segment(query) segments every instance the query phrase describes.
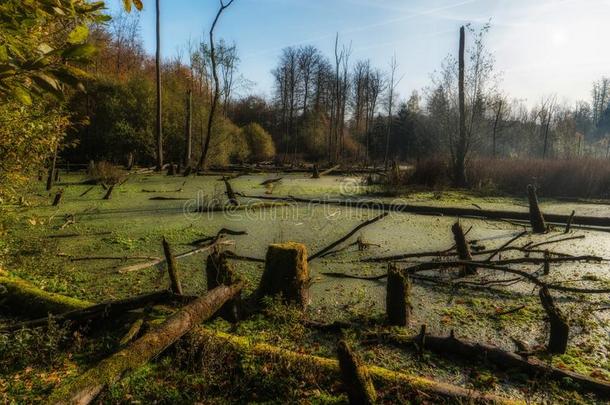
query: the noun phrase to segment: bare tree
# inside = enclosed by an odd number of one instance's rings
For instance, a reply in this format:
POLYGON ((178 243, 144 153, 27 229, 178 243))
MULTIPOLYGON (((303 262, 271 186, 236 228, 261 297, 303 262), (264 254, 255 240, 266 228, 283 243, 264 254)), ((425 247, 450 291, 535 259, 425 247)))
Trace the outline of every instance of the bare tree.
POLYGON ((155 60, 156 76, 156 130, 157 152, 156 150, 157 163, 156 167, 158 171, 162 170, 163 164, 163 143, 162 120, 162 103, 161 70, 161 50, 160 27, 160 0, 156 0, 156 56, 155 60))
POLYGON ((396 72, 398 65, 396 60, 396 56, 394 55, 391 61, 390 66, 390 75, 388 85, 388 94, 387 107, 388 121, 386 131, 385 143, 384 164, 385 170, 388 170, 389 158, 390 135, 392 126, 393 118, 393 108, 395 95, 395 91, 396 87, 400 82, 402 78, 396 80, 396 72))
POLYGON ((210 50, 210 57, 212 68, 212 73, 214 81, 214 90, 208 118, 207 132, 200 159, 199 158, 198 166, 201 170, 205 170, 206 166, 206 159, 213 131, 214 116, 220 95, 220 84, 217 70, 214 40, 214 30, 222 12, 232 4, 234 0, 230 0, 226 3, 222 0, 220 0, 220 6, 209 32, 210 50))

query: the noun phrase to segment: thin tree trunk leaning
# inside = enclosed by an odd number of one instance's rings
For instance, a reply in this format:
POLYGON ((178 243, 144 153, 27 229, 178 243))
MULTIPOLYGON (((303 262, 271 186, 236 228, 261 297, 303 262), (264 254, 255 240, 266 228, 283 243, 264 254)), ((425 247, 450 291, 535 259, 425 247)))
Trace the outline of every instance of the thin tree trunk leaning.
POLYGON ((389 263, 388 268, 388 275, 386 291, 386 312, 389 324, 395 326, 408 326, 411 317, 412 307, 410 300, 411 288, 411 282, 408 275, 404 274, 397 269, 395 265, 389 263))
MULTIPOLYGON (((207 288, 208 291, 222 285, 231 285, 239 281, 233 268, 227 259, 225 252, 215 250, 207 257, 205 272, 206 272, 207 288)), ((237 294, 233 300, 226 302, 219 311, 219 315, 230 322, 237 322, 240 318, 240 302, 241 294, 237 294)))
POLYGON ((565 227, 565 229, 564 233, 567 234, 570 232, 573 219, 574 219, 575 214, 575 210, 573 210, 569 217, 565 227))
POLYGON ((370 220, 365 221, 357 226, 352 230, 348 234, 327 246, 309 257, 308 261, 311 261, 317 258, 322 256, 326 253, 330 251, 337 246, 347 240, 361 229, 382 219, 386 217, 389 213, 384 213, 370 220))
POLYGON ((161 72, 161 50, 160 17, 160 0, 156 0, 156 55, 155 62, 156 84, 156 144, 157 148, 156 153, 157 154, 156 159, 157 159, 156 170, 161 171, 163 167, 163 142, 162 119, 162 95, 161 72))
MULTIPOLYGON (((247 338, 209 330, 204 327, 198 327, 189 336, 189 344, 194 347, 214 345, 229 347, 239 355, 244 354, 273 365, 280 363, 288 368, 288 372, 298 376, 304 368, 313 370, 314 383, 319 386, 332 385, 340 375, 339 365, 337 360, 296 352, 259 342, 254 342, 247 338)), ((435 381, 412 374, 397 372, 375 366, 362 366, 366 368, 376 386, 380 391, 384 388, 388 390, 397 390, 415 398, 434 403, 446 403, 448 399, 460 403, 487 403, 513 405, 520 404, 525 405, 524 401, 508 399, 445 383, 435 381)))
MULTIPOLYGON (((541 234, 547 231, 545 220, 539 207, 539 204, 535 186, 531 185, 528 185, 527 188, 530 216, 530 222, 534 233, 538 233, 541 234)), ((569 221, 569 217, 566 222, 569 221)))
POLYGON ((125 348, 114 354, 80 376, 74 381, 60 387, 53 392, 49 400, 50 404, 89 404, 107 386, 118 382, 125 374, 142 366, 161 353, 198 324, 210 318, 229 300, 242 290, 242 283, 229 286, 220 286, 187 305, 171 316, 157 328, 148 332, 125 348))
MULTIPOLYGON (((477 208, 459 207, 446 207, 415 205, 395 203, 388 203, 380 201, 364 200, 336 199, 314 199, 290 196, 286 197, 272 196, 250 195, 243 194, 243 197, 256 199, 282 201, 312 204, 321 204, 342 206, 363 209, 374 209, 382 211, 412 213, 421 215, 436 216, 450 216, 466 218, 483 218, 493 220, 510 220, 530 222, 530 216, 529 212, 505 211, 499 210, 482 210, 477 208)), ((610 227, 610 217, 582 216, 573 216, 572 225, 577 225, 599 227, 610 227)), ((545 219, 547 222, 565 225, 569 219, 569 215, 551 214, 546 214, 545 219)))
POLYGON ((291 242, 272 244, 269 247, 266 255, 264 271, 262 275, 257 294, 259 300, 266 296, 272 296, 281 295, 285 302, 295 304, 303 309, 308 305, 309 299, 309 277, 307 255, 307 248, 303 244, 291 242))
POLYGON ((371 405, 376 403, 377 399, 377 395, 368 369, 362 363, 359 357, 355 354, 344 340, 338 342, 337 355, 342 378, 343 386, 347 392, 350 405, 371 405))
MULTIPOLYGON (((610 382, 595 379, 588 376, 551 366, 545 362, 533 358, 529 359, 518 354, 504 350, 496 346, 456 338, 454 334, 444 337, 427 334, 410 337, 390 333, 388 334, 377 335, 382 341, 403 348, 409 348, 416 344, 418 349, 429 350, 441 355, 459 356, 475 363, 477 359, 482 358, 494 364, 502 370, 516 369, 533 377, 545 378, 563 382, 568 379, 575 383, 579 390, 593 392, 606 398, 610 398, 610 382)), ((575 387, 571 383, 570 388, 575 387)))
POLYGON ((175 294, 179 295, 183 295, 183 292, 179 276, 178 271, 176 260, 173 254, 170 246, 164 236, 162 242, 164 253, 166 259, 168 273, 170 280, 170 285, 171 291, 175 294))
POLYGON ((550 331, 549 340, 547 346, 547 352, 555 354, 563 354, 566 352, 567 348, 569 333, 569 325, 565 316, 556 306, 548 288, 542 287, 539 291, 539 296, 543 307, 549 319, 550 325, 550 331))
MULTIPOLYGON (((451 229, 454 237, 456 249, 460 260, 468 261, 472 261, 472 257, 469 245, 467 241, 462 227, 459 221, 455 222, 451 229)), ((473 275, 477 273, 476 267, 468 265, 462 268, 460 272, 461 276, 473 275)))
POLYGON ((223 11, 232 4, 233 0, 229 0, 225 5, 224 0, 220 0, 220 6, 209 32, 210 52, 210 58, 214 83, 214 90, 208 117, 208 122, 206 136, 202 150, 201 156, 198 163, 198 168, 204 172, 206 168, 206 160, 212 135, 213 129, 214 118, 221 90, 217 69, 217 65, 214 38, 214 30, 223 11))

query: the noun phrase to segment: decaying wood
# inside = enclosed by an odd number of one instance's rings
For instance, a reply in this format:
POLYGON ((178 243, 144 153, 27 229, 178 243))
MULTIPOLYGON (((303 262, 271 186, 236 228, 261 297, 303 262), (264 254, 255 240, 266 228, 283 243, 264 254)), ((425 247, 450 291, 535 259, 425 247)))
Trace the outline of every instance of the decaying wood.
POLYGON ((70 255, 60 253, 58 256, 63 257, 69 258, 69 260, 73 262, 84 261, 109 260, 118 260, 122 261, 135 260, 158 260, 161 258, 154 256, 86 256, 74 257, 70 255))
POLYGON ((545 233, 547 230, 547 228, 544 217, 539 207, 538 199, 536 189, 532 184, 527 186, 528 199, 529 203, 530 223, 535 234, 536 233, 545 233))
POLYGON ((570 215, 566 224, 565 228, 564 233, 567 234, 570 232, 573 219, 575 215, 575 210, 573 210, 570 215))
POLYGON ((312 173, 312 178, 314 179, 318 179, 320 178, 320 174, 319 171, 318 166, 314 164, 313 166, 312 173))
MULTIPOLYGON (((129 311, 156 304, 176 302, 189 302, 194 297, 178 296, 168 291, 161 291, 133 297, 97 304, 75 300, 79 306, 72 305, 68 306, 71 310, 58 310, 66 306, 57 307, 49 306, 47 307, 54 310, 49 312, 55 314, 52 319, 57 323, 71 322, 75 327, 87 322, 106 318, 109 319, 129 311)), ((24 328, 31 328, 42 327, 48 325, 48 317, 46 312, 41 318, 9 325, 2 329, 7 331, 18 330, 24 328)), ((60 298, 62 303, 72 299, 68 297, 57 295, 60 298)))
MULTIPOLYGON (((223 245, 224 246, 232 245, 232 241, 227 241, 217 240, 212 243, 207 245, 198 247, 189 251, 185 252, 175 256, 177 260, 196 254, 211 250, 215 246, 223 245)), ((116 271, 119 273, 127 273, 141 270, 149 268, 154 266, 163 264, 166 260, 159 258, 151 261, 128 266, 120 268, 116 271)))
POLYGON ((546 241, 534 244, 529 245, 527 249, 532 249, 543 246, 571 240, 584 239, 586 235, 577 235, 579 236, 574 236, 563 238, 546 241))
POLYGON ((106 193, 103 198, 104 200, 108 200, 110 199, 115 186, 116 185, 113 185, 109 186, 106 192, 106 193))
POLYGON ((173 254, 170 246, 165 237, 163 237, 162 242, 165 258, 167 264, 167 268, 170 281, 170 285, 171 291, 175 294, 179 295, 183 295, 183 292, 177 266, 176 260, 173 254))
POLYGON ((223 178, 226 190, 226 194, 228 198, 230 204, 235 206, 239 205, 239 203, 237 199, 237 197, 231 186, 229 182, 226 178, 223 178))
MULTIPOLYGON (((321 204, 342 206, 363 209, 373 209, 382 211, 411 213, 420 215, 437 216, 449 216, 465 218, 484 218, 490 220, 506 220, 525 221, 529 222, 530 219, 529 212, 522 212, 495 210, 480 210, 475 208, 461 207, 447 207, 429 206, 394 203, 389 203, 380 201, 339 199, 314 199, 290 196, 285 197, 273 196, 249 195, 243 194, 244 197, 256 199, 261 199, 312 204, 321 204)), ((606 228, 610 227, 610 217, 582 216, 574 216, 572 222, 574 229, 574 225, 582 225, 592 227, 602 227, 606 228)), ((566 224, 569 218, 567 215, 551 214, 546 213, 545 217, 546 223, 566 224)))
POLYGON ((51 239, 62 238, 81 237, 96 236, 100 236, 109 235, 113 233, 109 231, 101 231, 103 232, 83 233, 69 233, 52 235, 48 235, 47 238, 53 238, 51 239))
POLYGON ((238 236, 247 235, 247 231, 237 231, 226 228, 221 228, 216 234, 216 235, 198 239, 194 241, 190 242, 190 245, 198 246, 205 243, 210 243, 218 240, 225 235, 238 236))
POLYGON ((123 349, 103 361, 80 376, 75 380, 61 386, 53 392, 49 400, 50 404, 90 404, 105 387, 118 381, 127 373, 144 365, 152 358, 158 355, 198 324, 212 317, 222 306, 226 302, 235 296, 242 288, 242 283, 229 286, 220 286, 185 306, 170 317, 157 328, 150 331, 123 349))
POLYGON ((53 206, 58 206, 60 203, 63 196, 63 189, 61 189, 55 194, 54 199, 52 205, 53 206))
POLYGON ((83 197, 95 188, 95 186, 92 186, 86 190, 81 194, 80 193, 80 197, 83 197))
MULTIPOLYGON (((459 259, 465 261, 472 261, 472 256, 470 251, 470 247, 467 241, 465 236, 461 225, 459 221, 458 221, 453 224, 451 229, 454 237, 455 244, 459 259)), ((469 275, 473 275, 477 273, 476 267, 468 265, 462 268, 460 272, 461 276, 469 275)))
POLYGON ((337 246, 347 240, 361 229, 378 221, 386 217, 389 213, 384 213, 374 218, 366 221, 365 221, 357 226, 353 229, 347 234, 343 237, 337 240, 326 247, 320 250, 316 253, 309 257, 308 261, 311 261, 321 256, 330 251, 337 246))
POLYGON ((348 396, 350 405, 371 405, 376 403, 377 395, 368 369, 362 363, 359 357, 355 354, 344 340, 338 342, 337 355, 342 378, 342 382, 348 396))
POLYGON ((272 296, 281 295, 286 302, 295 304, 303 308, 307 306, 309 301, 309 277, 307 255, 307 250, 304 244, 290 242, 269 245, 266 256, 265 263, 265 268, 256 294, 259 299, 266 296, 272 296))
POLYGON ((543 286, 539 291, 539 296, 543 307, 548 317, 550 325, 549 340, 547 346, 547 350, 549 353, 560 354, 566 353, 569 334, 569 324, 564 314, 556 306, 548 288, 543 286))
MULTIPOLYGON (((229 347, 239 353, 254 357, 259 360, 268 361, 271 366, 280 362, 288 368, 288 372, 296 374, 301 373, 304 367, 311 370, 316 384, 321 385, 331 385, 341 376, 337 360, 310 355, 281 348, 264 343, 254 342, 247 338, 210 330, 203 327, 198 327, 190 335, 189 345, 196 347, 200 345, 213 345, 229 347)), ((458 403, 491 403, 499 405, 504 404, 509 405, 524 404, 523 401, 509 399, 433 380, 413 374, 398 372, 375 366, 365 366, 378 390, 391 389, 407 394, 414 399, 418 398, 431 403, 444 403, 448 400, 458 403)))
MULTIPOLYGON (((231 285, 239 281, 235 271, 231 265, 227 260, 226 252, 214 250, 207 258, 205 271, 206 273, 207 287, 208 291, 213 289, 221 285, 231 285)), ((230 322, 235 322, 239 320, 241 316, 240 303, 241 295, 237 294, 233 299, 225 303, 219 311, 219 315, 230 322)))
POLYGON ((397 269, 396 266, 390 263, 388 266, 388 273, 386 289, 386 312, 389 324, 396 326, 408 326, 411 316, 412 306, 410 301, 411 287, 411 283, 408 276, 397 269))
POLYGON ((144 319, 142 318, 138 318, 130 327, 126 334, 123 336, 119 342, 119 344, 121 347, 125 346, 133 341, 140 332, 144 323, 144 319))
POLYGON ((576 386, 580 390, 593 392, 604 397, 610 397, 610 383, 567 370, 554 367, 545 362, 532 358, 527 358, 515 353, 503 350, 499 347, 457 338, 453 335, 444 337, 425 334, 423 340, 421 334, 411 337, 388 333, 374 335, 384 342, 403 348, 408 348, 414 345, 424 349, 443 355, 458 356, 470 361, 482 358, 494 364, 502 370, 516 369, 533 377, 543 378, 563 382, 568 379, 577 384, 570 384, 571 389, 576 386))
POLYGON ((486 261, 490 261, 498 254, 503 251, 514 242, 523 236, 527 235, 527 231, 523 231, 502 245, 497 249, 493 251, 491 255, 486 259, 486 261))
POLYGON ((319 173, 320 178, 322 176, 328 175, 340 168, 340 165, 336 165, 326 170, 319 173))
POLYGON ((284 178, 282 177, 278 177, 280 178, 276 178, 268 179, 260 183, 261 186, 264 186, 269 185, 274 183, 279 182, 284 178))

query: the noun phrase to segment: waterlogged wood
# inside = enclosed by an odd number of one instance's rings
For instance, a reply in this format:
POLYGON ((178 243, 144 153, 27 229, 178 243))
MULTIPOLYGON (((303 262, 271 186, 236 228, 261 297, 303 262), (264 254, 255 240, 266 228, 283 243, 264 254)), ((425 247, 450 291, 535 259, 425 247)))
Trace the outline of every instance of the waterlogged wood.
POLYGON ((229 300, 242 290, 242 283, 229 286, 220 286, 211 291, 187 305, 171 316, 157 328, 150 331, 123 349, 103 361, 80 376, 74 381, 61 386, 53 392, 48 402, 52 404, 74 404, 85 405, 93 401, 104 388, 119 381, 125 374, 142 366, 161 353, 198 324, 210 318, 229 300))
POLYGON ((267 251, 265 262, 265 268, 258 288, 257 295, 259 299, 266 296, 272 296, 281 295, 286 302, 295 304, 303 308, 306 307, 309 301, 309 277, 307 255, 307 249, 305 245, 298 243, 288 242, 286 243, 271 244, 267 251))
POLYGON ((343 385, 347 393, 350 405, 371 405, 376 403, 377 399, 377 395, 368 369, 363 364, 359 357, 355 354, 344 340, 338 342, 337 355, 342 378, 343 385))
POLYGON ((610 382, 603 381, 584 375, 567 370, 554 367, 545 362, 532 358, 527 358, 513 352, 506 351, 496 346, 457 338, 453 335, 444 337, 424 334, 423 340, 421 334, 411 337, 390 333, 371 335, 382 341, 403 348, 410 348, 415 344, 420 349, 429 350, 442 355, 459 356, 470 361, 480 358, 484 358, 503 370, 517 369, 533 377, 549 378, 563 383, 567 378, 577 384, 571 384, 570 388, 577 387, 579 391, 588 391, 593 392, 606 398, 610 398, 610 382))
POLYGON ((550 324, 549 340, 547 346, 547 352, 555 354, 564 354, 567 349, 569 334, 569 324, 564 314, 556 306, 548 288, 542 287, 539 291, 539 296, 543 307, 548 317, 550 324))
POLYGON ((343 237, 337 240, 326 247, 320 250, 316 253, 309 257, 308 261, 311 261, 317 258, 322 256, 340 244, 347 240, 361 229, 378 221, 386 217, 389 213, 384 213, 374 218, 366 221, 365 221, 357 226, 353 229, 347 234, 343 237))
MULTIPOLYGON (((238 352, 264 360, 269 360, 272 364, 276 364, 280 361, 285 364, 296 373, 301 373, 304 367, 311 369, 316 379, 316 384, 322 385, 336 381, 340 376, 339 364, 337 360, 296 352, 259 342, 252 342, 247 338, 210 330, 200 326, 191 333, 192 339, 188 341, 195 347, 199 345, 216 345, 229 346, 238 352)), ((373 382, 379 390, 383 388, 397 390, 402 393, 406 393, 431 403, 443 403, 447 400, 455 401, 455 403, 487 403, 511 405, 525 404, 525 401, 500 397, 495 395, 482 393, 475 390, 463 388, 458 386, 432 380, 428 378, 406 373, 398 372, 375 366, 364 366, 367 370, 373 382)))
MULTIPOLYGON (((453 234, 456 248, 460 260, 468 261, 472 261, 472 257, 469 244, 466 240, 465 234, 459 221, 458 221, 453 224, 451 229, 453 234)), ((476 267, 471 265, 467 265, 462 268, 460 274, 464 276, 477 274, 476 267)))
MULTIPOLYGON (((238 281, 235 271, 227 259, 226 252, 214 250, 207 258, 205 271, 208 291, 213 289, 221 285, 232 285, 238 281)), ((239 320, 241 316, 240 303, 241 294, 237 294, 235 298, 224 304, 219 311, 219 315, 226 320, 230 322, 235 322, 239 320)))
MULTIPOLYGON (((244 193, 243 197, 257 199, 261 199, 292 202, 310 204, 324 204, 366 209, 394 212, 415 213, 413 214, 432 216, 450 216, 459 217, 482 218, 493 220, 508 220, 525 221, 529 222, 530 218, 529 212, 522 212, 498 210, 483 210, 474 208, 462 207, 445 207, 403 204, 399 203, 389 203, 381 201, 362 200, 320 199, 313 199, 289 196, 289 197, 245 195, 244 193)), ((580 216, 574 216, 572 220, 572 225, 579 225, 605 228, 610 227, 610 217, 580 216)), ((551 214, 544 214, 547 222, 559 224, 566 224, 569 218, 569 215, 551 214)))
POLYGON ((170 246, 164 236, 162 242, 169 277, 171 290, 174 294, 181 295, 183 294, 181 283, 178 272, 178 268, 177 264, 176 259, 173 254, 170 246))
MULTIPOLYGON (((547 231, 545 220, 539 207, 538 196, 537 198, 536 188, 532 185, 528 185, 527 188, 530 216, 530 223, 535 234, 536 232, 541 234, 547 231)), ((569 219, 565 222, 569 221, 569 219)))
POLYGON ((388 267, 388 275, 386 291, 386 313, 390 325, 399 326, 408 326, 411 316, 412 306, 410 301, 411 287, 411 283, 408 276, 401 272, 391 263, 388 267))

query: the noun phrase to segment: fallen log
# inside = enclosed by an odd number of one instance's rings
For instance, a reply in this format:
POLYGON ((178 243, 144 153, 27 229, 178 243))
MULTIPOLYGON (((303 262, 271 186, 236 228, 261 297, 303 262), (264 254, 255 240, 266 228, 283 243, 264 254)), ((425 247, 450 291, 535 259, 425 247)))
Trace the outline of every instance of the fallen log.
POLYGON ((125 374, 142 366, 161 353, 198 324, 212 317, 222 305, 242 290, 242 283, 229 286, 220 286, 187 305, 171 316, 158 327, 150 331, 123 349, 104 360, 94 367, 90 369, 73 381, 59 387, 52 394, 48 402, 52 404, 76 404, 85 405, 93 401, 105 387, 119 381, 125 374))
POLYGON ((274 183, 279 182, 284 178, 282 177, 278 177, 280 178, 276 178, 268 179, 260 183, 261 186, 264 186, 269 185, 274 183))
POLYGON ((347 234, 343 237, 337 240, 326 247, 320 250, 316 253, 309 257, 308 261, 311 261, 323 255, 331 250, 348 239, 355 234, 361 229, 378 221, 386 217, 389 213, 384 213, 374 218, 366 221, 365 221, 357 226, 353 229, 347 234))
MULTIPOLYGON (((318 199, 312 199, 288 196, 288 197, 242 195, 248 198, 273 200, 312 204, 325 204, 384 211, 409 213, 432 216, 443 216, 466 217, 479 219, 483 218, 491 220, 510 220, 525 221, 529 222, 529 212, 521 212, 497 210, 480 210, 475 208, 461 207, 441 207, 392 203, 380 201, 360 200, 318 199)), ((572 220, 572 225, 582 225, 596 227, 610 227, 610 217, 578 216, 574 216, 572 220)), ((545 214, 546 222, 558 224, 566 224, 569 218, 569 215, 551 214, 545 214)))
MULTIPOLYGON (((254 342, 247 338, 214 331, 199 326, 190 334, 188 343, 190 347, 207 346, 217 346, 230 347, 239 353, 246 354, 269 362, 270 366, 280 363, 286 366, 288 370, 300 375, 304 369, 311 369, 315 384, 321 386, 332 386, 340 376, 338 360, 306 354, 285 349, 264 343, 254 342)), ((472 390, 422 377, 416 375, 393 371, 376 366, 364 366, 368 371, 375 385, 380 393, 384 390, 392 390, 407 394, 410 398, 423 400, 434 403, 442 403, 448 399, 460 403, 467 403, 520 404, 525 404, 525 401, 505 398, 472 390)), ((417 403, 422 401, 413 401, 417 403)))
POLYGON ((363 364, 360 358, 355 354, 344 340, 338 342, 337 353, 342 380, 343 385, 347 393, 350 405, 372 405, 376 403, 377 399, 377 395, 368 369, 363 364))
POLYGON ((82 300, 50 292, 45 291, 18 277, 7 274, 0 274, 0 296, 2 303, 1 308, 3 313, 23 315, 34 318, 39 317, 46 317, 49 313, 54 314, 58 314, 68 311, 82 309, 93 305, 92 303, 82 300))
POLYGON ((55 239, 56 238, 64 238, 77 237, 98 236, 109 235, 113 233, 109 231, 104 231, 102 232, 97 232, 85 234, 79 233, 69 233, 52 235, 48 235, 47 238, 55 239))
POLYGON ((571 390, 576 386, 578 390, 592 392, 605 398, 610 398, 610 382, 599 380, 588 376, 552 366, 534 358, 527 358, 515 353, 504 350, 496 346, 456 338, 454 334, 444 337, 425 334, 423 341, 420 335, 410 337, 389 333, 375 334, 380 340, 401 348, 409 348, 415 345, 442 355, 449 355, 458 356, 470 361, 476 362, 480 358, 487 360, 502 370, 518 369, 530 376, 545 379, 551 379, 563 383, 568 379, 572 382, 569 386, 571 390))
MULTIPOLYGON (((57 315, 53 316, 53 320, 58 323, 72 322, 76 327, 84 322, 117 316, 129 311, 145 307, 151 305, 174 302, 189 302, 194 297, 183 296, 179 296, 167 291, 161 291, 128 298, 97 304, 92 304, 87 302, 85 306, 74 309, 50 312, 57 315)), ((39 318, 29 321, 8 325, 1 329, 3 331, 12 331, 27 328, 29 329, 48 325, 48 317, 46 313, 39 318)), ((69 299, 69 297, 58 295, 63 300, 69 299)))
POLYGON ((331 167, 328 169, 321 172, 319 172, 319 177, 323 176, 328 175, 333 172, 340 168, 340 165, 336 165, 332 167, 331 167))

